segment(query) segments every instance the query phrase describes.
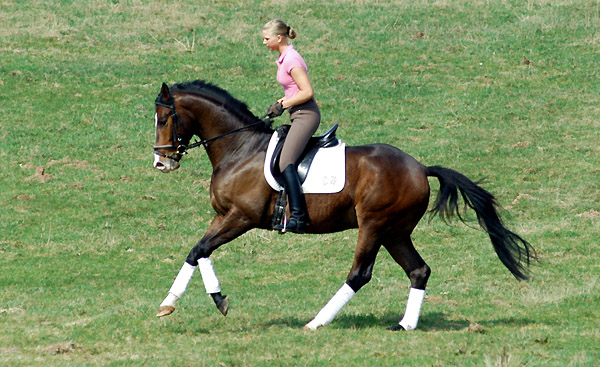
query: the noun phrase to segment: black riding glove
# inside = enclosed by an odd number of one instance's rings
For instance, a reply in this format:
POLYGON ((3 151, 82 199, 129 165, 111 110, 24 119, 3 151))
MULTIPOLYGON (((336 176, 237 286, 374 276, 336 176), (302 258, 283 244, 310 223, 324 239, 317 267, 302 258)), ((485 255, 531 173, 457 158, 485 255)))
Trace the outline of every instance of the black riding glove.
POLYGON ((267 113, 268 117, 272 118, 277 117, 282 115, 285 109, 283 107, 281 102, 277 101, 272 105, 268 108, 267 113))

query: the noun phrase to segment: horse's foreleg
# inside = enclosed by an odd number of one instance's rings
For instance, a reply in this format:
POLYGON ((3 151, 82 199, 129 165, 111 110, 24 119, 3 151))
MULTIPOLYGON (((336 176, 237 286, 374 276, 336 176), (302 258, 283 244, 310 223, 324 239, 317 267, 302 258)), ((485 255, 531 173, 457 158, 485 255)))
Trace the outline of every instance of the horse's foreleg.
POLYGON ((157 316, 159 317, 166 316, 174 312, 176 303, 184 294, 197 267, 201 274, 205 287, 207 293, 210 294, 217 307, 223 315, 227 315, 229 304, 227 297, 221 294, 221 288, 212 263, 209 257, 214 250, 245 232, 248 228, 247 222, 243 221, 240 216, 236 216, 231 214, 224 217, 220 216, 216 217, 211 224, 208 231, 202 239, 190 252, 178 275, 175 279, 171 288, 167 296, 160 306, 157 316))
POLYGON ((225 317, 227 315, 229 304, 227 297, 222 295, 219 281, 216 275, 211 259, 207 257, 201 258, 197 261, 198 265, 194 266, 190 264, 186 261, 175 279, 172 286, 169 291, 167 296, 161 304, 159 308, 158 317, 166 316, 174 312, 176 303, 184 294, 196 269, 199 268, 205 287, 207 293, 211 295, 217 307, 225 317))
POLYGON ((324 326, 331 322, 344 306, 352 299, 356 292, 371 280, 373 267, 379 247, 372 239, 367 240, 370 236, 366 235, 365 231, 361 230, 359 234, 359 240, 355 253, 353 265, 346 282, 326 305, 321 310, 314 319, 309 322, 304 328, 311 330, 316 330, 319 326, 324 326))
POLYGON ((390 330, 412 330, 416 329, 420 315, 421 309, 425 294, 425 290, 428 279, 430 275, 430 269, 415 249, 408 235, 404 240, 394 244, 385 246, 388 251, 397 263, 401 265, 410 279, 411 283, 411 287, 404 316, 398 324, 390 328, 390 330))
POLYGON ((161 304, 158 312, 156 316, 161 317, 169 315, 174 312, 176 303, 184 294, 193 275, 196 269, 196 266, 193 266, 186 262, 185 262, 180 270, 171 287, 169 291, 167 296, 161 304))
POLYGON ((208 294, 210 294, 217 307, 224 316, 226 316, 229 308, 229 302, 226 296, 222 296, 221 291, 220 284, 215 272, 211 259, 208 257, 203 257, 198 260, 198 266, 200 270, 205 289, 208 294))

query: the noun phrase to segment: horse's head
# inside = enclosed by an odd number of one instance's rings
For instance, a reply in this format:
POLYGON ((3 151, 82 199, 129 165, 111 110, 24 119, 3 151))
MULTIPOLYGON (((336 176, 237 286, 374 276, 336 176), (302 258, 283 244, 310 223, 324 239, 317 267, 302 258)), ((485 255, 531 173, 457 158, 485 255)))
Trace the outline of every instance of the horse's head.
POLYGON ((154 149, 154 167, 165 173, 178 169, 180 165, 179 161, 186 152, 186 145, 192 136, 186 132, 185 123, 182 119, 180 114, 176 111, 175 100, 168 86, 164 82, 155 102, 156 107, 155 120, 156 137, 154 149))

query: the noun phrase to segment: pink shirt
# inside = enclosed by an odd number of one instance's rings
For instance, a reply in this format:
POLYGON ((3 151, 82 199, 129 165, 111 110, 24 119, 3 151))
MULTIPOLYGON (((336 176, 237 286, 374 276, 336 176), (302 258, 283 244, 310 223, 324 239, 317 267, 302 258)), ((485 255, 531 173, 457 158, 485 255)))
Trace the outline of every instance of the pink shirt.
POLYGON ((300 90, 291 75, 291 70, 295 67, 300 66, 306 71, 308 71, 306 63, 300 54, 294 49, 292 45, 289 45, 279 57, 276 62, 278 67, 277 76, 277 80, 283 87, 286 100, 291 98, 300 91, 300 90))

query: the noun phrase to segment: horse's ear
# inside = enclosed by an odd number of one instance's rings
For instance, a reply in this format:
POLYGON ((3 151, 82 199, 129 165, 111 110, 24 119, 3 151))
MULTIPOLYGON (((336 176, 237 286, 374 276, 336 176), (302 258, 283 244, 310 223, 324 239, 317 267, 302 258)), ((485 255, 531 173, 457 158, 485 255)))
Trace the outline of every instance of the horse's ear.
POLYGON ((171 94, 168 86, 163 82, 161 89, 161 95, 163 100, 167 101, 171 98, 171 94))

